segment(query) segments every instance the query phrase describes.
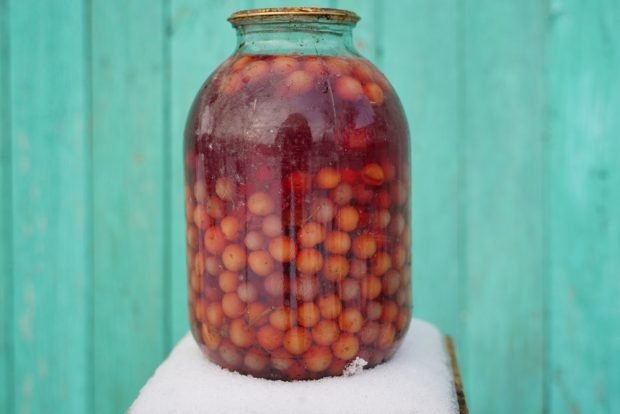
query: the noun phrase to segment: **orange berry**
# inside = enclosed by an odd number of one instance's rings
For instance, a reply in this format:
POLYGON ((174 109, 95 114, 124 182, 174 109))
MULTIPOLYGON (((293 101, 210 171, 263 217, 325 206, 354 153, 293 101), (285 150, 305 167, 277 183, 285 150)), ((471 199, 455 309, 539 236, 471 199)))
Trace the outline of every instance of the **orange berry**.
POLYGON ((338 231, 334 231, 325 236, 324 246, 327 252, 334 254, 346 254, 349 250, 351 246, 351 238, 347 233, 338 231))
POLYGON ((361 328, 363 324, 364 320, 361 313, 358 309, 354 308, 348 308, 343 310, 339 316, 338 320, 339 326, 342 331, 350 333, 354 333, 358 332, 361 328))
POLYGON ((294 242, 288 237, 284 236, 280 236, 273 239, 269 244, 269 251, 273 258, 278 261, 285 263, 291 261, 291 259, 295 257, 296 251, 296 247, 294 242))
POLYGON ((216 219, 220 219, 224 216, 225 206, 223 201, 216 197, 210 197, 205 201, 205 205, 204 205, 206 213, 211 217, 216 219))
POLYGON ((236 293, 226 293, 222 298, 222 309, 224 314, 229 318, 236 318, 240 317, 243 313, 245 308, 245 304, 241 301, 236 293))
POLYGON ((367 259, 371 257, 375 254, 377 249, 377 245, 375 239, 372 235, 368 234, 363 234, 358 236, 353 240, 352 249, 353 253, 360 259, 367 259))
POLYGON ((225 177, 221 177, 216 180, 215 187, 215 191, 218 197, 223 200, 228 201, 232 199, 234 195, 235 191, 235 183, 229 178, 225 177))
POLYGON ((391 218, 391 213, 387 209, 383 209, 373 213, 370 217, 370 222, 372 227, 378 229, 385 229, 389 225, 391 218))
POLYGON ((249 266, 253 272, 260 276, 266 276, 272 273, 274 266, 273 260, 271 255, 267 251, 263 250, 256 250, 249 253, 248 258, 248 262, 249 266))
POLYGON ((357 337, 351 334, 344 333, 332 344, 331 348, 335 357, 345 361, 351 360, 356 357, 359 351, 359 343, 357 337))
POLYGON ((275 73, 282 75, 288 74, 296 69, 299 65, 296 59, 286 56, 278 56, 272 59, 271 66, 271 70, 275 73))
POLYGON ((399 236, 403 233, 406 226, 406 223, 404 218, 402 214, 401 213, 397 213, 393 217, 389 226, 390 233, 395 236, 399 236))
POLYGON ((407 187, 400 181, 396 181, 390 188, 390 193, 392 200, 397 206, 401 206, 407 201, 408 193, 407 187))
POLYGON ((243 85, 242 80, 242 76, 237 73, 233 73, 228 75, 224 78, 220 87, 221 91, 227 94, 233 94, 239 91, 243 85))
POLYGON ((258 302, 254 302, 248 304, 244 317, 248 324, 254 326, 258 326, 262 325, 267 322, 270 310, 262 303, 258 302))
POLYGON ((261 227, 263 233, 268 237, 275 237, 281 235, 283 231, 282 221, 280 217, 276 215, 269 215, 263 219, 261 227))
POLYGON ((246 263, 246 256, 245 249, 241 246, 237 244, 230 244, 223 250, 222 255, 222 261, 225 267, 229 270, 236 272, 241 271, 245 267, 246 263))
POLYGON ((332 320, 323 319, 314 326, 312 330, 312 335, 314 342, 320 345, 326 346, 330 345, 335 342, 339 335, 340 331, 336 322, 332 320))
POLYGON ((335 91, 338 97, 343 100, 348 101, 355 101, 359 99, 363 96, 364 92, 361 83, 356 79, 352 77, 348 76, 342 76, 336 80, 335 85, 335 91))
POLYGON ((350 73, 352 69, 351 64, 349 60, 337 57, 328 57, 324 59, 324 63, 328 70, 333 74, 338 76, 342 75, 346 75, 350 73))
POLYGON ((369 185, 376 186, 382 185, 385 179, 384 173, 382 167, 378 164, 374 163, 370 163, 365 165, 362 169, 361 173, 361 177, 364 182, 369 185))
POLYGON ((264 239, 261 233, 256 231, 251 231, 246 234, 244 239, 244 243, 248 250, 257 250, 262 248, 264 244, 264 239))
POLYGON ((399 308, 397 304, 391 301, 390 301, 383 303, 383 309, 381 317, 382 322, 393 322, 397 317, 399 312, 399 308))
POLYGON ((381 166, 384 172, 385 180, 386 182, 390 182, 394 180, 396 177, 396 168, 394 164, 387 159, 385 159, 381 162, 381 166))
POLYGON ((208 216, 204 206, 199 205, 194 208, 192 218, 194 223, 199 229, 204 230, 208 228, 212 223, 212 219, 208 216))
POLYGON ((207 251, 213 254, 218 254, 222 253, 225 247, 225 242, 226 242, 224 233, 217 227, 210 227, 205 231, 204 238, 204 245, 207 251))
POLYGON ((249 197, 248 202, 248 210, 253 214, 259 216, 265 216, 271 213, 274 208, 274 204, 271 198, 266 193, 262 192, 256 192, 249 197))
POLYGON ((218 284, 221 290, 226 293, 233 292, 237 290, 238 285, 239 281, 239 277, 236 273, 229 271, 223 271, 218 277, 218 284))
POLYGON ((379 348, 385 349, 390 347, 393 345, 395 338, 395 334, 396 334, 394 326, 390 323, 382 324, 376 343, 379 348))
POLYGON ((400 269, 406 264, 407 258, 407 249, 401 242, 392 248, 392 262, 395 269, 400 269))
POLYGON ((245 55, 240 57, 233 63, 231 67, 233 71, 237 71, 240 70, 248 64, 252 59, 252 57, 247 55, 245 55))
POLYGON ((353 75, 358 78, 361 82, 369 82, 373 80, 373 71, 369 63, 362 61, 356 61, 353 65, 353 75))
POLYGON ((350 263, 350 267, 349 274, 353 277, 359 279, 365 277, 367 274, 368 269, 366 260, 356 259, 352 259, 350 263))
POLYGON ((366 303, 366 307, 365 311, 366 317, 369 320, 376 320, 380 318, 382 314, 383 310, 383 306, 380 302, 374 301, 370 301, 366 303))
POLYGON ((340 281, 344 279, 347 275, 349 271, 349 263, 345 256, 337 255, 329 255, 325 261, 323 272, 326 279, 332 281, 340 281))
POLYGON ((323 296, 319 298, 318 303, 320 313, 323 318, 329 319, 333 319, 339 316, 341 312, 342 306, 340 299, 337 295, 331 294, 332 295, 323 296))
POLYGON ((325 232, 324 228, 320 223, 310 222, 303 225, 300 230, 298 236, 298 241, 302 247, 313 247, 320 243, 324 240, 325 236, 325 232))
POLYGON ((374 343, 378 337, 380 329, 379 323, 373 321, 369 321, 364 324, 358 335, 361 343, 367 345, 374 343))
POLYGON ((207 188, 206 184, 204 180, 200 179, 195 182, 194 187, 194 196, 197 202, 200 203, 204 202, 207 198, 207 188))
POLYGON ((298 324, 301 326, 309 328, 313 327, 319 321, 321 315, 318 306, 311 302, 307 302, 301 304, 298 308, 297 312, 298 324))
POLYGON ((302 274, 295 280, 294 287, 297 299, 307 302, 311 302, 318 293, 320 287, 318 279, 313 275, 308 275, 302 274))
POLYGON ((321 372, 325 370, 330 366, 333 356, 329 349, 325 347, 314 347, 305 352, 303 358, 306 369, 312 372, 321 372))
POLYGON ((332 189, 336 187, 340 182, 341 176, 339 171, 331 167, 324 167, 319 170, 315 176, 315 180, 318 187, 322 189, 332 189))
POLYGON ((239 347, 244 348, 251 346, 254 341, 254 331, 247 324, 243 319, 235 319, 230 323, 228 331, 229 338, 233 344, 239 347))
POLYGON ((300 328, 292 328, 286 332, 283 341, 284 348, 290 353, 294 355, 300 355, 307 351, 310 348, 312 341, 310 333, 306 329, 300 328))
POLYGON ((382 278, 382 290, 385 295, 390 296, 397 292, 400 285, 401 276, 399 272, 392 269, 387 272, 382 278))
POLYGON ((236 217, 232 216, 226 216, 221 220, 220 225, 222 232, 227 240, 233 240, 237 239, 239 235, 240 225, 239 221, 236 217))
POLYGON ((231 369, 235 369, 242 361, 242 357, 236 346, 231 343, 227 341, 221 344, 219 348, 219 353, 222 360, 227 367, 231 369))
POLYGON ((264 370, 267 366, 270 360, 267 355, 263 353, 253 349, 251 349, 245 353, 244 358, 244 364, 250 371, 257 372, 264 370))
POLYGON ((271 354, 271 363, 272 367, 278 370, 282 371, 286 371, 292 366, 295 361, 290 353, 283 349, 275 349, 271 354))
POLYGON ((314 84, 314 77, 309 73, 303 70, 296 70, 291 73, 285 78, 284 83, 286 94, 302 94, 310 91, 314 84))
POLYGON ((360 283, 356 280, 351 278, 347 278, 342 281, 340 286, 339 293, 340 296, 343 301, 350 301, 359 300, 360 296, 360 283))
POLYGON ((350 184, 346 183, 341 183, 330 192, 330 198, 338 205, 344 205, 350 202, 353 196, 353 190, 350 184))
POLYGON ((209 256, 205 258, 205 271, 209 274, 213 276, 215 276, 219 275, 222 271, 224 271, 223 265, 220 258, 217 256, 209 256))
POLYGON ((385 99, 383 90, 375 83, 370 82, 364 85, 363 89, 366 96, 371 104, 380 105, 384 102, 385 99))
POLYGON ((279 297, 283 296, 285 292, 285 281, 284 276, 280 273, 275 272, 267 276, 264 282, 264 289, 270 296, 279 297))
POLYGON ((310 209, 312 216, 314 220, 320 223, 328 223, 333 219, 336 212, 335 206, 331 200, 327 198, 318 198, 312 202, 310 209))
POLYGON ((377 298, 380 294, 382 289, 382 285, 381 281, 378 277, 374 276, 369 276, 361 280, 361 292, 363 297, 370 300, 377 298))
POLYGON ((291 313, 287 308, 277 308, 272 311, 269 316, 269 321, 272 326, 277 329, 284 331, 291 328, 294 324, 296 320, 291 313))
POLYGON ((356 229, 358 225, 360 217, 358 210, 354 207, 350 206, 343 206, 338 212, 336 216, 336 223, 339 229, 343 231, 350 232, 356 229))
POLYGON ((258 291, 256 287, 253 283, 247 281, 240 284, 237 289, 237 294, 240 299, 244 302, 248 303, 253 302, 258 298, 258 291))
POLYGON ((206 319, 209 324, 217 328, 222 326, 224 316, 221 304, 217 302, 213 302, 206 306, 206 319))
POLYGON ((269 70, 269 64, 264 61, 260 60, 255 60, 245 66, 241 72, 242 80, 245 83, 250 83, 258 81, 264 78, 268 74, 269 70))
POLYGON ((208 348, 212 350, 217 349, 221 341, 221 338, 215 329, 210 329, 208 325, 203 324, 201 329, 202 339, 204 343, 208 348))
POLYGON ((302 273, 307 273, 311 274, 316 273, 321 270, 323 264, 323 260, 322 256, 318 250, 311 248, 307 248, 301 250, 297 256, 296 261, 296 266, 298 270, 302 273))
POLYGON ((317 77, 327 75, 327 68, 323 59, 318 57, 312 57, 304 60, 303 65, 304 70, 309 73, 317 77))
POLYGON ((278 348, 282 345, 282 340, 284 335, 282 331, 273 327, 272 325, 265 325, 259 329, 257 333, 256 338, 261 347, 269 351, 274 350, 278 348))
POLYGON ((392 264, 391 256, 385 252, 379 252, 374 255, 371 261, 371 273, 377 276, 381 276, 391 268, 392 264))

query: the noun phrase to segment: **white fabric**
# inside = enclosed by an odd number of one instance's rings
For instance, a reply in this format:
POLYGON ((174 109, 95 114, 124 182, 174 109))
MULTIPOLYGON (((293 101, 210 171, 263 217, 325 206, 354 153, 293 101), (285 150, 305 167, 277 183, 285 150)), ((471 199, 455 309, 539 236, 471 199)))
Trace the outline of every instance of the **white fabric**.
POLYGON ((283 382, 255 378, 227 371, 208 361, 202 354, 189 333, 184 337, 143 388, 130 409, 130 414, 205 414, 366 414, 398 414, 402 413, 431 414, 452 414, 458 412, 451 368, 443 337, 433 325, 419 320, 414 320, 402 345, 393 358, 388 362, 350 377, 334 377, 311 381, 283 382))

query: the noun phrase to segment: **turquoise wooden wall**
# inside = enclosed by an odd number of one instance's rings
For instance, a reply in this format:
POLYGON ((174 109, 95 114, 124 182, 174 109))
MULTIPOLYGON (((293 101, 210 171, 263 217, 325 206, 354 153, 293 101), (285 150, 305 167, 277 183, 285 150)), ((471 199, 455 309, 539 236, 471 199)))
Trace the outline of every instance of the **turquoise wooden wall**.
MULTIPOLYGON (((414 0, 410 1, 332 0, 311 3, 353 9, 363 17, 356 31, 358 48, 383 69, 399 91, 412 126, 414 187, 415 315, 433 322, 455 337, 472 413, 620 413, 620 30, 620 3, 614 0, 414 0)), ((122 413, 171 346, 186 330, 181 158, 181 132, 190 101, 202 81, 234 48, 234 34, 225 19, 234 10, 255 6, 300 5, 295 1, 228 0, 0 0, 0 413, 122 413)))

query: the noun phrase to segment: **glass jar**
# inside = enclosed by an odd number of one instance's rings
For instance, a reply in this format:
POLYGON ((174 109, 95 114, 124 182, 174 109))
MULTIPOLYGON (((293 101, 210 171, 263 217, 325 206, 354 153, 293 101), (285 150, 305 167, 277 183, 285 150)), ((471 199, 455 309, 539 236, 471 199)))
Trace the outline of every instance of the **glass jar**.
POLYGON ((398 97, 384 75, 357 52, 352 43, 352 29, 359 18, 352 12, 332 9, 288 8, 241 11, 228 18, 239 34, 237 51, 213 72, 198 93, 189 114, 185 135, 185 188, 190 317, 193 335, 208 358, 224 368, 263 378, 292 380, 341 375, 352 361, 370 368, 393 356, 411 321, 411 284, 410 171, 408 126, 398 97))

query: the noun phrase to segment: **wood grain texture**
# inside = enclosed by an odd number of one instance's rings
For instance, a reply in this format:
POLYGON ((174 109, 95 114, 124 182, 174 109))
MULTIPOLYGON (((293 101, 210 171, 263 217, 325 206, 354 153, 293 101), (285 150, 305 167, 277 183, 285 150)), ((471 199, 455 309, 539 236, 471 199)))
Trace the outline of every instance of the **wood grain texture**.
POLYGON ((380 44, 379 63, 399 94, 408 117, 411 139, 413 186, 413 269, 414 313, 416 317, 425 318, 437 324, 445 332, 460 338, 459 307, 459 196, 461 191, 459 177, 460 123, 459 68, 459 14, 456 0, 447 2, 441 8, 432 0, 419 0, 411 2, 383 2, 380 44), (404 15, 408 23, 403 24, 404 15))
POLYGON ((620 25, 620 4, 615 1, 582 2, 571 0, 556 0, 551 3, 551 19, 549 67, 551 115, 548 177, 549 289, 548 400, 550 413, 581 413, 596 414, 620 412, 620 309, 617 302, 620 295, 620 116, 620 37, 617 30, 620 25))
POLYGON ((8 27, 9 21, 7 0, 0 0, 0 158, 0 297, 0 412, 13 413, 13 348, 12 283, 13 277, 11 265, 12 261, 12 238, 11 231, 12 213, 11 180, 10 100, 9 90, 10 86, 9 61, 9 32, 8 27))
POLYGON ((89 256, 87 227, 89 222, 87 191, 87 153, 88 143, 85 39, 86 19, 82 1, 73 0, 46 2, 26 1, 11 1, 9 5, 11 137, 11 166, 12 210, 19 213, 12 218, 13 294, 14 411, 21 413, 48 412, 52 406, 56 412, 82 413, 88 410, 88 332, 87 324, 89 288, 88 281, 89 256))
POLYGON ((166 257, 164 246, 164 208, 165 204, 164 177, 165 148, 164 133, 164 33, 164 3, 145 0, 94 0, 92 4, 92 69, 94 122, 93 126, 94 272, 94 413, 110 413, 124 411, 145 381, 164 356, 166 336, 164 300, 164 285, 166 257))
POLYGON ((543 412, 543 282, 544 278, 543 253, 543 199, 542 174, 544 170, 544 68, 546 8, 543 2, 535 0, 515 0, 498 2, 491 0, 467 0, 464 12, 464 121, 465 193, 464 197, 465 283, 462 288, 466 297, 465 310, 466 331, 463 352, 464 378, 472 412, 491 413, 516 412, 537 413, 543 412), (492 382, 479 380, 493 377, 492 382))
POLYGON ((362 18, 354 32, 356 46, 385 72, 397 89, 409 118, 412 136, 414 251, 414 313, 455 337, 469 404, 475 413, 620 413, 620 307, 620 116, 620 4, 614 0, 478 0, 412 1, 347 0, 297 1, 275 0, 60 0, 52 2, 0 0, 0 412, 15 412, 122 413, 169 348, 187 329, 186 285, 182 183, 182 134, 189 104, 209 73, 234 50, 235 33, 225 18, 236 9, 277 6, 322 6, 354 9, 362 18))

